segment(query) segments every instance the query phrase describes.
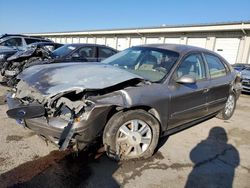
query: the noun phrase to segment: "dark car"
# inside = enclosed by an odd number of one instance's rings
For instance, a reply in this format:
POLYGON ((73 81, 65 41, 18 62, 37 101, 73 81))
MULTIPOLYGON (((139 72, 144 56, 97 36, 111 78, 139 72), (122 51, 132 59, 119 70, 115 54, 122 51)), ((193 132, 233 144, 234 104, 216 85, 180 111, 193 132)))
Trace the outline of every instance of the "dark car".
POLYGON ((241 71, 242 85, 242 91, 245 92, 250 93, 250 67, 248 67, 241 71))
POLYGON ((250 64, 238 63, 234 64, 232 66, 235 70, 240 72, 249 67, 250 67, 250 64))
POLYGON ((51 55, 53 59, 53 62, 99 62, 113 55, 118 52, 118 51, 112 48, 103 45, 93 44, 68 44, 61 47, 54 51, 51 55))
POLYGON ((28 127, 39 135, 57 144, 61 150, 71 147, 80 150, 93 142, 97 137, 102 137, 106 152, 108 156, 117 159, 148 158, 154 153, 160 137, 174 133, 212 117, 216 116, 222 119, 228 119, 233 115, 241 89, 238 85, 240 79, 225 59, 213 52, 205 49, 185 45, 163 44, 151 45, 133 47, 116 54, 100 63, 62 63, 39 66, 33 66, 23 71, 19 77, 20 81, 16 88, 16 92, 8 95, 7 100, 9 107, 7 113, 10 118, 17 119, 24 127, 28 127))

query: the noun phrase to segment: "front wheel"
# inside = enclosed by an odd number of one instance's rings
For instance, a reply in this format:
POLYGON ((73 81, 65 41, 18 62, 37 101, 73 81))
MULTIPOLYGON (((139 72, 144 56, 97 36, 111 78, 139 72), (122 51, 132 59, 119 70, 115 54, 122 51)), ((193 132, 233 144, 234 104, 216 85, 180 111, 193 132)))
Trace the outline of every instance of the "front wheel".
POLYGON ((234 94, 232 93, 230 93, 228 98, 224 108, 223 108, 217 116, 217 117, 221 119, 226 120, 230 119, 234 113, 236 105, 236 98, 234 94))
POLYGON ((103 136, 103 140, 107 154, 108 156, 117 160, 124 160, 142 158, 147 158, 152 156, 158 143, 160 128, 158 121, 150 114, 143 110, 132 110, 125 112, 119 112, 112 117, 108 122, 105 128, 103 136))

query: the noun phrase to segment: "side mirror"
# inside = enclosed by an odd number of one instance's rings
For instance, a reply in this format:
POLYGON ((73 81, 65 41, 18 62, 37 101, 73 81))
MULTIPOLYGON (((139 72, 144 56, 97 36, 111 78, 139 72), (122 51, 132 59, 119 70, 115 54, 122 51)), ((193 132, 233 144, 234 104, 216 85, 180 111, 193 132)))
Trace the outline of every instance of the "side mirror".
POLYGON ((72 58, 79 58, 81 56, 77 53, 73 53, 72 56, 72 58))
POLYGON ((181 77, 176 80, 177 83, 184 84, 195 84, 196 82, 196 78, 193 76, 189 75, 185 75, 181 77))

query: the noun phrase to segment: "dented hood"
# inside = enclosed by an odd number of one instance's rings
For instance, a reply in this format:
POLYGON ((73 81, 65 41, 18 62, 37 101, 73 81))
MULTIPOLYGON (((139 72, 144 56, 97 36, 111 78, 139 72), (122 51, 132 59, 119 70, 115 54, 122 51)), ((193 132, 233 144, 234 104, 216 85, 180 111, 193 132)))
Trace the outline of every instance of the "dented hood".
POLYGON ((110 65, 99 63, 56 63, 54 64, 37 65, 28 68, 23 71, 18 77, 25 82, 30 86, 34 88, 38 91, 43 95, 48 95, 52 96, 57 94, 63 92, 74 90, 79 91, 79 92, 87 89, 90 90, 102 89, 113 86, 126 81, 134 79, 142 79, 142 77, 131 73, 127 71, 110 65))

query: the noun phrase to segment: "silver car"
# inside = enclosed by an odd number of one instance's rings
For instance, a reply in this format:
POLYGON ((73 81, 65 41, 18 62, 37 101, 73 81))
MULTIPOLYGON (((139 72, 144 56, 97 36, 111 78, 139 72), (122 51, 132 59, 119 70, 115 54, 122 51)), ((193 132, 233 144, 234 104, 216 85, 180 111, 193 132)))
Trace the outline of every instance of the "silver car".
POLYGON ((249 67, 245 69, 241 72, 242 82, 242 88, 243 86, 242 90, 243 92, 247 92, 250 93, 250 67, 249 67))

